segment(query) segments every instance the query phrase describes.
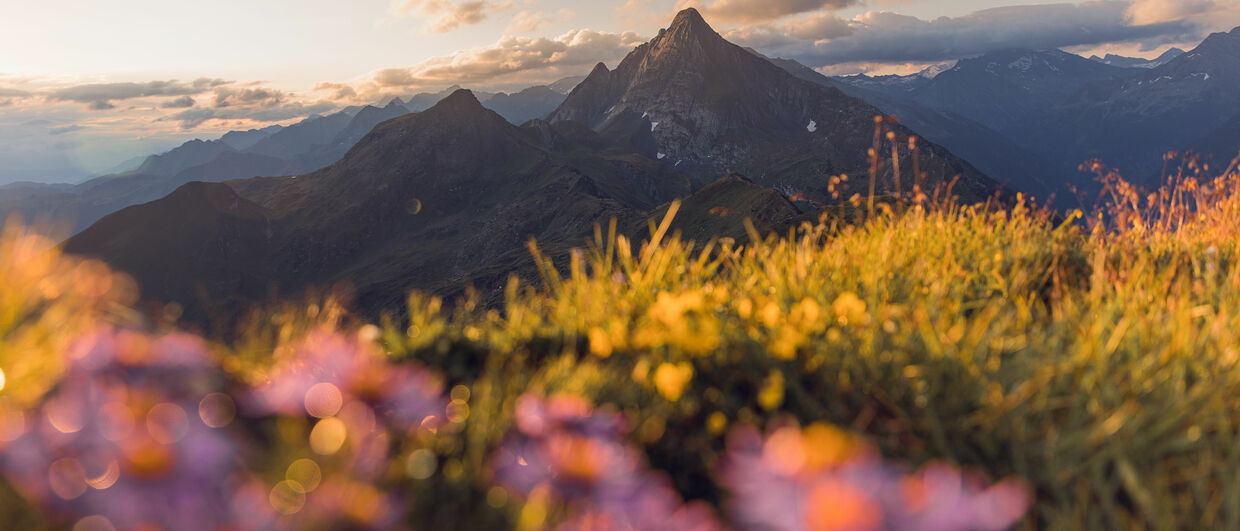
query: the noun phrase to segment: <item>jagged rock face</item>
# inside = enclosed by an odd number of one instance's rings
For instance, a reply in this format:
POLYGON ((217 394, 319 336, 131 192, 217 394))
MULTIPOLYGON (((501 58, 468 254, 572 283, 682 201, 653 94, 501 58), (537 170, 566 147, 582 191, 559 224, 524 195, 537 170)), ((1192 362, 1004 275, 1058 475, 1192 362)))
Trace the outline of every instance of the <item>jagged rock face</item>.
POLYGON ((698 165, 737 167, 743 164, 753 139, 774 140, 793 132, 806 137, 811 120, 824 135, 833 121, 864 127, 875 111, 864 104, 848 106, 842 93, 802 83, 772 64, 725 40, 708 26, 695 9, 681 12, 668 29, 661 31, 658 37, 630 53, 612 73, 600 64, 554 115, 551 120, 577 120, 600 129, 627 113, 646 117, 666 159, 698 165))
MULTIPOLYGON (((551 121, 577 120, 597 130, 606 130, 613 122, 639 116, 648 121, 658 145, 658 159, 696 176, 699 182, 710 182, 733 171, 746 174, 759 184, 825 191, 827 176, 840 173, 864 174, 867 166, 866 151, 870 147, 877 109, 836 89, 796 78, 771 62, 725 40, 709 26, 695 9, 688 9, 678 14, 670 26, 650 42, 635 49, 612 72, 600 63, 550 117, 551 121)), ((939 148, 931 146, 926 151, 942 178, 961 174, 980 191, 985 188, 986 177, 939 148)), ((902 138, 909 131, 896 127, 902 138)))

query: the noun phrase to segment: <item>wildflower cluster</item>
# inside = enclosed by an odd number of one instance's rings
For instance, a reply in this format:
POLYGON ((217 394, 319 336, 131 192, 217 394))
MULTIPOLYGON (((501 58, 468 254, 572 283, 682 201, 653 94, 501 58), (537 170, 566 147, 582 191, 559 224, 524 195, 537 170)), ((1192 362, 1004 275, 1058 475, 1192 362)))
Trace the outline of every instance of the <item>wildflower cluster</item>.
POLYGON ((530 394, 519 398, 514 418, 516 429, 507 436, 494 457, 496 482, 529 500, 520 523, 528 527, 542 526, 551 503, 562 503, 568 515, 560 527, 567 529, 608 529, 712 531, 720 528, 710 509, 699 503, 684 505, 665 477, 648 470, 638 451, 624 443, 625 423, 618 413, 592 412, 592 406, 581 398, 563 395, 544 400, 530 394))
POLYGON ((1009 480, 989 487, 980 478, 970 477, 950 466, 935 463, 910 476, 879 459, 875 451, 856 437, 824 424, 814 424, 802 430, 794 425, 779 427, 763 440, 756 428, 736 428, 729 438, 728 451, 721 472, 723 486, 730 492, 733 521, 741 528, 783 530, 811 529, 816 530, 1002 530, 1010 527, 1027 512, 1031 499, 1026 486, 1009 480))

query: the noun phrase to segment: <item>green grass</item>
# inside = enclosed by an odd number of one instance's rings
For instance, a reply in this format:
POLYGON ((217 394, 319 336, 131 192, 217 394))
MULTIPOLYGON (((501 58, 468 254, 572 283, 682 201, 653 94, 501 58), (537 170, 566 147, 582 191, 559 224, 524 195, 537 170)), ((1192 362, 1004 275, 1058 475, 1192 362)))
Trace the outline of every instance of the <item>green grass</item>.
MULTIPOLYGON (((823 421, 851 429, 878 447, 884 457, 917 465, 943 459, 994 477, 1023 477, 1034 489, 1036 501, 1022 527, 1055 529, 1240 527, 1240 255, 1240 179, 1233 175, 1211 183, 1187 179, 1149 198, 1111 179, 1109 206, 1064 220, 1021 202, 1004 208, 946 207, 898 203, 851 225, 838 216, 803 224, 791 236, 753 236, 742 246, 731 240, 688 243, 669 231, 678 204, 643 246, 601 228, 592 243, 561 263, 532 250, 543 275, 541 286, 511 282, 501 307, 489 308, 466 299, 452 308, 427 295, 410 296, 407 322, 384 325, 380 343, 397 360, 415 360, 441 373, 449 388, 467 389, 469 412, 460 429, 432 440, 443 472, 409 489, 414 521, 447 525, 516 525, 524 515, 519 499, 488 500, 489 457, 511 427, 514 402, 523 394, 571 393, 623 413, 633 428, 629 436, 686 498, 727 503, 713 476, 730 425, 772 426, 791 416, 802 424, 823 421)), ((85 305, 75 283, 30 280, 74 278, 75 266, 20 250, 13 236, 0 255, 25 266, 0 270, 0 354, 14 408, 37 400, 53 382, 58 367, 25 365, 13 346, 53 359, 59 340, 91 319, 129 320, 127 289, 85 305)), ((216 346, 226 368, 238 382, 260 380, 272 354, 319 322, 350 329, 343 313, 329 302, 262 316, 234 344, 216 346)))
MULTIPOLYGON (((1143 199, 1130 209, 1119 199, 1093 223, 1064 221, 1028 207, 927 209, 877 216, 860 226, 804 224, 793 238, 772 237, 746 247, 691 244, 658 232, 652 245, 636 249, 624 237, 602 237, 565 267, 543 257, 544 286, 512 286, 502 311, 463 307, 451 315, 423 311, 425 298, 414 297, 411 333, 390 328, 387 339, 393 352, 442 368, 455 380, 472 386, 480 402, 474 414, 502 420, 520 391, 569 392, 614 405, 630 416, 653 464, 671 472, 683 494, 715 501, 719 495, 709 480, 712 463, 723 447, 723 435, 709 423, 718 412, 731 422, 763 424, 786 414, 805 422, 824 420, 854 429, 879 446, 885 456, 917 464, 941 459, 978 468, 993 477, 1022 476, 1036 488, 1037 501, 1027 523, 1044 528, 1228 528, 1240 526, 1240 418, 1233 404, 1240 398, 1240 270, 1237 265, 1236 180, 1216 183, 1208 204, 1164 209, 1161 215, 1143 199), (663 367, 693 367, 686 389, 655 375, 663 367)), ((506 426, 482 422, 469 426, 475 445, 492 445, 506 426)))

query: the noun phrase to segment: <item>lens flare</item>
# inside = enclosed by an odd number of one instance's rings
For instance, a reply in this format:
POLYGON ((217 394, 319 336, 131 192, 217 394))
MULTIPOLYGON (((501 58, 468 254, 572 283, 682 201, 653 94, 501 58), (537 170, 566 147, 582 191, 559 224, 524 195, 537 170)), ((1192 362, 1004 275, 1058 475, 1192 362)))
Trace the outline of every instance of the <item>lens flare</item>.
POLYGON ((314 385, 305 393, 304 403, 307 413, 316 418, 324 418, 336 415, 340 410, 343 404, 343 395, 338 387, 331 383, 323 382, 314 385))
POLYGON ((310 436, 310 447, 316 453, 322 455, 331 455, 337 453, 344 444, 348 434, 346 425, 339 418, 331 417, 319 421, 312 430, 310 436))
POLYGON ((317 489, 322 479, 322 472, 320 466, 313 460, 304 458, 293 462, 288 468, 285 476, 288 481, 292 481, 302 486, 305 492, 309 493, 317 489))
POLYGON ((236 407, 235 403, 231 397, 222 393, 212 393, 205 396, 199 403, 199 416, 203 423, 209 427, 214 428, 222 428, 228 426, 235 419, 236 407))
POLYGON ((161 403, 151 408, 147 415, 147 429, 153 439, 158 442, 166 445, 176 443, 188 433, 188 417, 183 408, 175 404, 169 403, 161 403))

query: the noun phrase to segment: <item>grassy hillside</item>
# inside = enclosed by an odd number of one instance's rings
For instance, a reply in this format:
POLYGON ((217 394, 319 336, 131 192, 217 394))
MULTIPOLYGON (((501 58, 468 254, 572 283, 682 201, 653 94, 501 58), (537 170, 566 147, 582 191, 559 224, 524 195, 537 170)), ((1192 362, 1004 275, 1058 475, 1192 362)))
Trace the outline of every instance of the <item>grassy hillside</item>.
POLYGON ((542 285, 511 284, 500 309, 411 295, 408 322, 365 325, 328 300, 258 315, 233 345, 167 332, 172 322, 142 323, 130 309, 133 287, 101 266, 58 257, 43 239, 11 229, 0 250, 0 453, 5 482, 0 520, 69 526, 99 515, 115 524, 183 522, 187 513, 241 528, 305 527, 534 528, 550 527, 847 529, 1160 528, 1234 528, 1240 525, 1240 332, 1240 176, 1209 181, 1183 177, 1168 191, 1148 197, 1108 175, 1109 201, 1097 211, 1058 218, 1020 202, 1008 208, 886 206, 856 225, 829 218, 802 225, 793 235, 746 243, 684 241, 671 230, 677 204, 645 245, 602 232, 566 265, 534 253, 543 271, 542 285), (177 494, 180 511, 169 517, 151 498, 177 494))

